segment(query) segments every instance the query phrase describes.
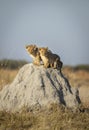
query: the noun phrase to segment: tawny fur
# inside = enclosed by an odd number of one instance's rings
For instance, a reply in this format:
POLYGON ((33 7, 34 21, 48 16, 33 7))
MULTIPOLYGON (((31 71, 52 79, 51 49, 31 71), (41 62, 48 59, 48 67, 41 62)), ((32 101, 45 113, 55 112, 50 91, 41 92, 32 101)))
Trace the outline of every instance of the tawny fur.
POLYGON ((41 59, 38 47, 35 45, 27 45, 26 48, 27 51, 33 59, 33 63, 37 65, 40 65, 42 60, 41 59))
POLYGON ((63 64, 60 60, 60 58, 57 54, 53 54, 48 48, 43 47, 39 48, 35 45, 27 45, 26 48, 27 51, 33 59, 33 63, 37 65, 41 65, 43 63, 45 68, 51 67, 56 69, 60 69, 61 70, 63 64))
POLYGON ((40 55, 42 60, 44 64, 45 69, 46 68, 51 67, 57 69, 61 69, 62 68, 62 64, 64 64, 60 61, 60 57, 56 54, 53 54, 52 52, 47 49, 49 48, 41 47, 43 48, 39 48, 40 55))

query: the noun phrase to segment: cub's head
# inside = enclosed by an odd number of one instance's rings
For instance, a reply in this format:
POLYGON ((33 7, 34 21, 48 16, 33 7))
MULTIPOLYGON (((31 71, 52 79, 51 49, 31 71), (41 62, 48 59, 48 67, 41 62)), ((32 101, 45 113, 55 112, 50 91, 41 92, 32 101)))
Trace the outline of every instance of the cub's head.
POLYGON ((45 56, 46 55, 48 51, 48 47, 44 48, 46 47, 41 47, 43 48, 39 48, 40 55, 44 55, 45 56))
POLYGON ((38 52, 38 47, 35 45, 29 45, 25 46, 26 49, 28 53, 29 53, 34 56, 36 56, 38 52))

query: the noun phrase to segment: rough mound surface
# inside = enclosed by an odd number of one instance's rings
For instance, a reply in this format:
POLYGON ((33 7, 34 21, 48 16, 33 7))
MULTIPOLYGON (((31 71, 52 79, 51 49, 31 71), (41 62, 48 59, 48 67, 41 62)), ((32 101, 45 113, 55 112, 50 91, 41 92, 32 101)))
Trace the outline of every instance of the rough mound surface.
POLYGON ((75 108, 78 106, 79 102, 78 91, 75 89, 70 87, 70 86, 67 80, 60 71, 52 68, 45 69, 43 66, 36 66, 31 63, 32 64, 27 64, 25 65, 21 68, 13 82, 9 85, 6 85, 0 93, 0 110, 15 111, 19 111, 22 107, 26 106, 28 108, 38 106, 42 107, 43 106, 47 106, 54 103, 59 104, 63 104, 68 107, 71 108, 75 108))

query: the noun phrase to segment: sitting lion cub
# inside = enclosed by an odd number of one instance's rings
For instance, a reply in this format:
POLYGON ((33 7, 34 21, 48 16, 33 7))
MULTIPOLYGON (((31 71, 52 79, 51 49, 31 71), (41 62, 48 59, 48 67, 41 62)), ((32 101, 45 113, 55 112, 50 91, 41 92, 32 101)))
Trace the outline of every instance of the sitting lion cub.
POLYGON ((41 59, 38 47, 35 45, 27 45, 26 48, 27 51, 33 59, 33 63, 37 65, 40 65, 41 59))
POLYGON ((54 54, 50 51, 49 52, 48 48, 42 47, 43 48, 39 48, 40 55, 42 60, 44 64, 45 69, 46 68, 51 67, 57 69, 61 69, 62 68, 62 64, 64 64, 60 61, 60 57, 58 55, 54 54))

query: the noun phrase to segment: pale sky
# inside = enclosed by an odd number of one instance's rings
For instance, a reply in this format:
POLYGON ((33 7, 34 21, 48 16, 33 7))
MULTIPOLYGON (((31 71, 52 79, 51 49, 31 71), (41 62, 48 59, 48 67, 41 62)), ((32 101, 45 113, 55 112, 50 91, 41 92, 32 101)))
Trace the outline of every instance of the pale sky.
POLYGON ((0 0, 0 59, 6 58, 11 59, 24 59, 29 61, 33 61, 32 60, 28 54, 25 49, 25 45, 30 44, 36 44, 38 46, 47 47, 55 53, 59 55, 64 64, 70 65, 85 64, 89 64, 89 0, 0 0))

